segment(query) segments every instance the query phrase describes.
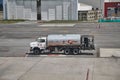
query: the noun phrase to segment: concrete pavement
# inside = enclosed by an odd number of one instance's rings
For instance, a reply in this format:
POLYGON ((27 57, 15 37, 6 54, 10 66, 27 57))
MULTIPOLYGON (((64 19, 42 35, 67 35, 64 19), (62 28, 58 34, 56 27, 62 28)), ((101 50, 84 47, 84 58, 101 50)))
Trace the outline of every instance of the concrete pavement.
POLYGON ((35 40, 38 37, 42 36, 46 36, 50 34, 84 34, 94 35, 95 39, 95 41, 96 49, 101 48, 120 48, 120 23, 101 23, 100 25, 100 29, 98 23, 78 23, 74 25, 68 24, 53 24, 52 26, 47 24, 43 24, 44 26, 38 23, 30 24, 0 24, 0 56, 3 57, 21 57, 25 56, 25 53, 28 52, 29 48, 29 44, 30 42, 35 40), (59 26, 56 26, 57 25, 59 26))
POLYGON ((100 57, 120 57, 120 48, 100 48, 100 57))
POLYGON ((68 80, 66 79, 73 80, 86 80, 88 68, 89 70, 88 80, 119 80, 120 72, 120 59, 118 58, 71 58, 53 57, 28 57, 30 58, 23 57, 19 58, 15 57, 1 57, 0 60, 0 80, 68 80))

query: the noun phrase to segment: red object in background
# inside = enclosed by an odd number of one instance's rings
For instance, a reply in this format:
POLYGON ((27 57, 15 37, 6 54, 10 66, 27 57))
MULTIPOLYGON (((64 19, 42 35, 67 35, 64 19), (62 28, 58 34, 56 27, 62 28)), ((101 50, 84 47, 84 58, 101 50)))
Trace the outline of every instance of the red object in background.
POLYGON ((115 7, 120 8, 120 2, 105 2, 104 5, 104 17, 107 17, 107 13, 109 13, 107 11, 108 7, 117 8, 115 7))

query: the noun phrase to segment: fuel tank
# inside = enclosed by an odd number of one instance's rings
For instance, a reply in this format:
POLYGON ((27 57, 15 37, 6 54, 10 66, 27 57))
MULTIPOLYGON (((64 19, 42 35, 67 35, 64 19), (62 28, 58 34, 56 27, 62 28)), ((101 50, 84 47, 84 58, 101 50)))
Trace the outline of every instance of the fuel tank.
POLYGON ((74 45, 80 45, 81 35, 79 34, 67 34, 63 35, 65 34, 59 34, 61 35, 58 34, 56 35, 48 35, 47 40, 47 46, 64 46, 67 45, 67 46, 71 45, 69 46, 74 45))

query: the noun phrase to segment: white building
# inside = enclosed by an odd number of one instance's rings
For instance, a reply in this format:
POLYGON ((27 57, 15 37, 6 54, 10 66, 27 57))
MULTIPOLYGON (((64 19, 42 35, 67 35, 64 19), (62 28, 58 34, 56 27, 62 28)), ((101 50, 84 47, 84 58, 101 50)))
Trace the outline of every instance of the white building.
POLYGON ((100 10, 97 8, 93 8, 93 6, 81 3, 79 3, 78 6, 78 20, 85 21, 91 21, 100 19, 101 15, 101 10, 100 10))
POLYGON ((78 13, 77 8, 78 0, 3 0, 3 4, 4 10, 3 8, 4 14, 4 19, 19 19, 34 20, 38 20, 38 18, 42 20, 78 20, 78 13))
POLYGON ((93 7, 90 5, 89 5, 82 3, 78 3, 78 11, 87 11, 92 10, 93 7))
POLYGON ((41 0, 41 17, 42 15, 41 19, 44 20, 78 20, 78 16, 77 5, 78 4, 77 0, 41 0))
POLYGON ((99 8, 97 9, 102 10, 102 14, 101 17, 105 15, 104 7, 104 3, 107 2, 120 2, 120 0, 3 0, 3 5, 4 19, 18 19, 35 20, 78 20, 78 11, 86 11, 91 10, 92 6, 94 8, 99 8), (81 3, 85 3, 85 4, 83 4, 81 3), (86 3, 88 5, 85 5, 86 3), (79 1, 80 3, 78 3, 79 1))
POLYGON ((20 19, 33 20, 37 20, 37 7, 36 3, 37 5, 36 0, 3 0, 3 5, 4 19, 20 19))

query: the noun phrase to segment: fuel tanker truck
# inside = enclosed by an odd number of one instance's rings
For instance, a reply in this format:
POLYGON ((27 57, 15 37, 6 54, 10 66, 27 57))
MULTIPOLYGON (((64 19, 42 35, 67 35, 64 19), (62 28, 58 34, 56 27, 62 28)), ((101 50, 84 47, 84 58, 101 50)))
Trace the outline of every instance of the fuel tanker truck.
POLYGON ((81 50, 93 50, 95 49, 94 42, 94 36, 92 35, 88 35, 72 34, 52 34, 45 37, 41 37, 37 38, 35 42, 31 42, 30 45, 30 53, 37 54, 41 54, 45 53, 49 52, 47 53, 52 53, 58 51, 56 52, 60 52, 60 51, 64 53, 65 55, 72 54, 76 55, 81 53, 81 50))

